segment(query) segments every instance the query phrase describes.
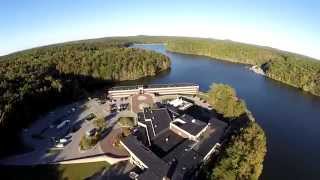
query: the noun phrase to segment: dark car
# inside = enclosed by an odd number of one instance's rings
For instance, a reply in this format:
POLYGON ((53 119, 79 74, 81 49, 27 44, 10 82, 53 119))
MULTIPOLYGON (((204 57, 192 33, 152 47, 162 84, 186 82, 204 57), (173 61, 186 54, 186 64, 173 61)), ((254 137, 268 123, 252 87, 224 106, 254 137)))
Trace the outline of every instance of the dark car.
POLYGON ((85 119, 88 121, 89 121, 95 118, 96 117, 95 114, 91 113, 87 116, 86 117, 85 119))

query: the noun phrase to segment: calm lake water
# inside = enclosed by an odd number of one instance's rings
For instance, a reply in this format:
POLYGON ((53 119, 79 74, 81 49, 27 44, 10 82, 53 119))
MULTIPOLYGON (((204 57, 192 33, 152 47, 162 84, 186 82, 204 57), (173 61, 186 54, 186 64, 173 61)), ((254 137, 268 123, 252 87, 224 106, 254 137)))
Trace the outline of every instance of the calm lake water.
POLYGON ((125 82, 125 84, 148 83, 167 83, 190 82, 199 84, 202 91, 207 91, 209 87, 212 83, 225 83, 229 84, 235 88, 239 96, 245 100, 249 109, 252 111, 257 121, 265 131, 267 136, 268 150, 261 179, 266 179, 270 180, 279 179, 320 179, 320 98, 306 93, 300 90, 275 81, 256 74, 248 70, 245 66, 212 59, 207 57, 180 54, 167 52, 164 46, 159 44, 152 45, 134 45, 134 47, 153 50, 164 54, 170 57, 172 63, 171 70, 152 78, 146 78, 139 81, 125 82))

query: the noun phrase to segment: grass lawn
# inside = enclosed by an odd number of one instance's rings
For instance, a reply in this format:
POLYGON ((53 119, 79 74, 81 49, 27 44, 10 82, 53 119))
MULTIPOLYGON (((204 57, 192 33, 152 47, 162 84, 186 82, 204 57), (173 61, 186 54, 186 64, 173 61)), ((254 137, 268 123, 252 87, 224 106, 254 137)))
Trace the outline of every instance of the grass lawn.
POLYGON ((69 164, 67 165, 48 165, 26 166, 0 166, 0 173, 2 178, 8 180, 21 180, 19 179, 28 180, 79 180, 84 179, 93 175, 98 172, 102 171, 105 168, 109 168, 110 165, 106 162, 94 162, 92 163, 69 164))

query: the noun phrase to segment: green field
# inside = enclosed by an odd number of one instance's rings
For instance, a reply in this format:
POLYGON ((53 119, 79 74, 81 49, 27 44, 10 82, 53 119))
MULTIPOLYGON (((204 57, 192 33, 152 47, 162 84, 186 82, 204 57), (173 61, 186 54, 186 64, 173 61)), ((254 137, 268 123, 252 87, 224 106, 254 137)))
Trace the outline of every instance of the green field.
POLYGON ((94 162, 92 163, 69 164, 67 165, 48 165, 26 166, 0 166, 1 178, 8 180, 63 180, 77 180, 84 179, 93 175, 98 172, 101 172, 103 169, 111 167, 107 162, 94 162))

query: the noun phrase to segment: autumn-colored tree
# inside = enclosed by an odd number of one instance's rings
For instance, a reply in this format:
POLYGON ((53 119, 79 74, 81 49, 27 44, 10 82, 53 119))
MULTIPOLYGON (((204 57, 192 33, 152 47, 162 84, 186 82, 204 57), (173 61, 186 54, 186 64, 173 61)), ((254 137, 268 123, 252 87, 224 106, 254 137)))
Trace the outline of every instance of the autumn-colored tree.
POLYGON ((239 99, 237 96, 235 91, 231 86, 223 84, 213 84, 210 89, 208 93, 208 101, 218 113, 223 114, 224 117, 229 118, 233 118, 238 117, 246 112, 246 106, 243 100, 239 99))
POLYGON ((210 179, 215 180, 235 180, 239 179, 244 180, 257 180, 262 172, 263 166, 263 161, 266 154, 266 137, 264 132, 258 124, 254 122, 251 122, 237 134, 232 137, 225 150, 220 157, 218 161, 213 169, 211 174, 210 179))

